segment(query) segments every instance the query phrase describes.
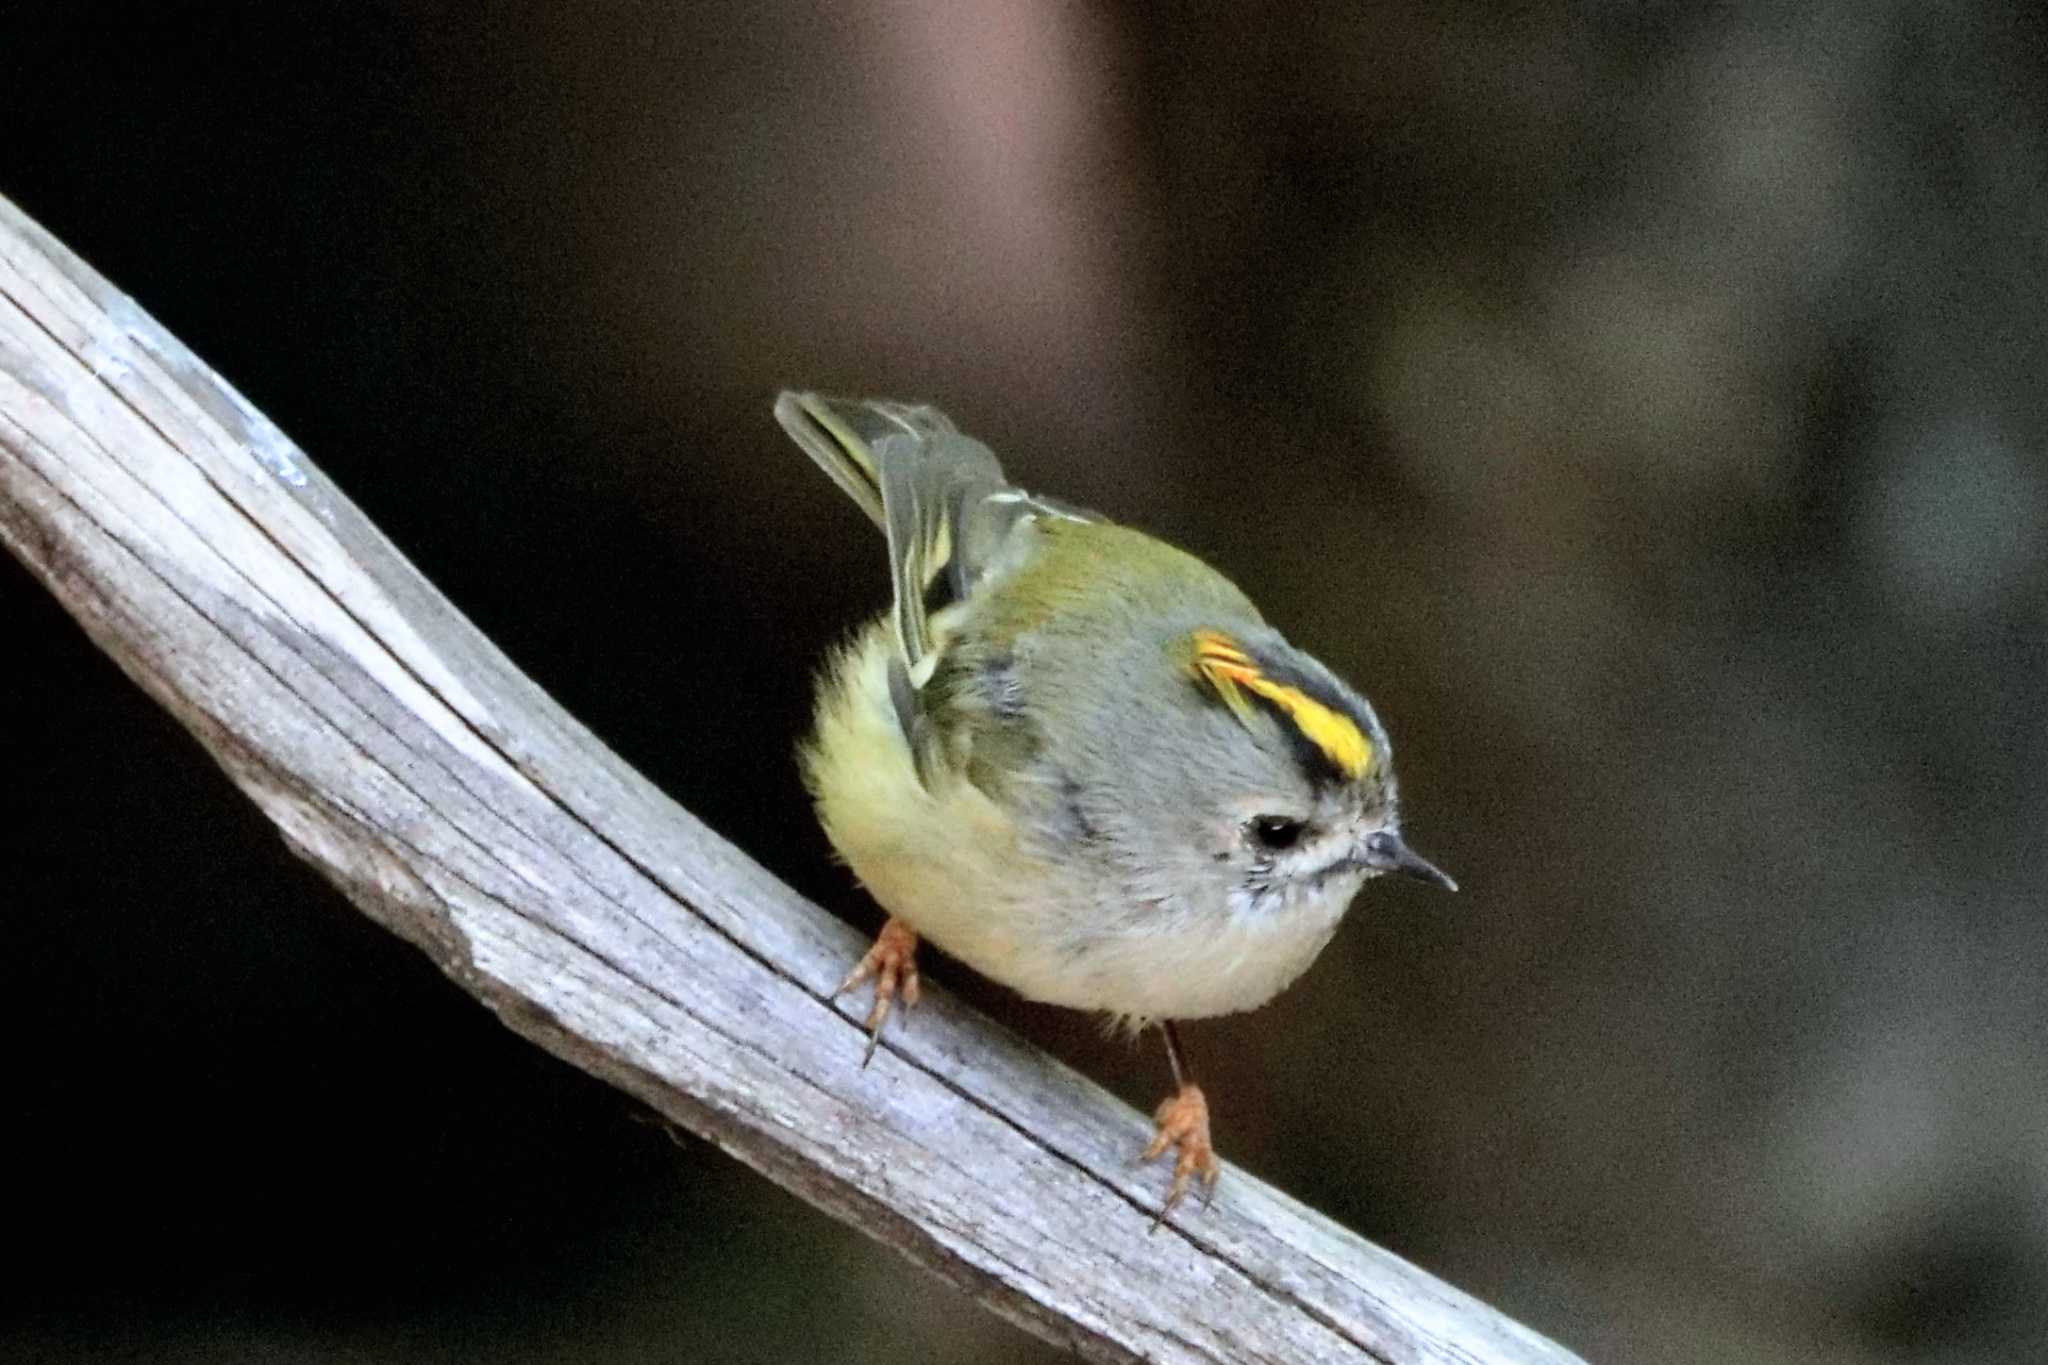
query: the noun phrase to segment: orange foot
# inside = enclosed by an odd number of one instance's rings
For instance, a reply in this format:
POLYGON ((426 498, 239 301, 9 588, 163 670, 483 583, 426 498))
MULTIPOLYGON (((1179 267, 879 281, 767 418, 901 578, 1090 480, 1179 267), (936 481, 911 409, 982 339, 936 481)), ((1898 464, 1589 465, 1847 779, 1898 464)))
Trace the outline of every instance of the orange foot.
POLYGON ((915 961, 918 939, 916 933, 898 919, 892 918, 885 922, 874 944, 833 994, 834 998, 871 977, 875 982, 873 1006, 864 1024, 869 1034, 869 1042, 863 1060, 863 1068, 872 1060, 883 1025, 891 1012, 893 1002, 900 996, 906 1012, 919 1001, 919 977, 915 961))
POLYGON ((1199 1086, 1184 1083, 1178 1093, 1164 1101, 1155 1112, 1158 1132, 1139 1160, 1150 1161, 1172 1147, 1179 1149, 1170 1192, 1153 1224, 1154 1230, 1186 1195, 1192 1179, 1199 1176, 1204 1188, 1204 1207, 1211 1201, 1222 1169, 1211 1145, 1209 1116, 1206 1100, 1199 1086))

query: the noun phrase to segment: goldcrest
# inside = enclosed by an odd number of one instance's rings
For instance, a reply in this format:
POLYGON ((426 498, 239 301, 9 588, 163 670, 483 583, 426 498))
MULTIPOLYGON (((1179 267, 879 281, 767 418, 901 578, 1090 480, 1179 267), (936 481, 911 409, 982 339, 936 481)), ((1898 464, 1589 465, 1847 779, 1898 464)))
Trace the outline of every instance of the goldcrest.
POLYGON ((869 1056, 895 1001, 915 1003, 919 938, 1029 998, 1162 1026, 1176 1083, 1146 1157, 1177 1150, 1165 1217, 1197 1177, 1211 1191, 1218 1175, 1203 1092, 1191 1081, 1171 1021, 1246 1011, 1269 1000, 1311 965, 1365 880, 1392 871, 1455 889, 1453 881, 1402 841, 1388 736, 1368 702, 1267 624, 1241 591, 1203 561, 1143 533, 1009 484, 993 454, 933 407, 783 392, 775 407, 780 424, 886 535, 894 603, 828 660, 819 685, 814 733, 800 756, 827 837, 890 918, 841 991, 873 977, 869 1056))

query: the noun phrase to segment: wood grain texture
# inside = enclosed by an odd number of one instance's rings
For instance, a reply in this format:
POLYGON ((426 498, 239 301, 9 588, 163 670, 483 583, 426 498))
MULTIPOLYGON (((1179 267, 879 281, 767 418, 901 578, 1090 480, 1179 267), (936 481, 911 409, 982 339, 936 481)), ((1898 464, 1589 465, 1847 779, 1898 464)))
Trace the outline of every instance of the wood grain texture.
POLYGON ((857 1005, 827 997, 863 944, 641 779, 549 700, 443 599, 274 426, 118 292, 0 199, 0 536, 134 680, 187 726, 292 844, 368 914, 419 947, 517 1032, 617 1086, 1035 1333, 1096 1360, 1568 1363, 1567 1351, 1234 1169, 1211 1210, 1190 1210, 1147 1235, 1163 1175, 1130 1163, 1149 1135, 1147 1120, 1074 1073, 936 993, 863 1071, 857 1005))

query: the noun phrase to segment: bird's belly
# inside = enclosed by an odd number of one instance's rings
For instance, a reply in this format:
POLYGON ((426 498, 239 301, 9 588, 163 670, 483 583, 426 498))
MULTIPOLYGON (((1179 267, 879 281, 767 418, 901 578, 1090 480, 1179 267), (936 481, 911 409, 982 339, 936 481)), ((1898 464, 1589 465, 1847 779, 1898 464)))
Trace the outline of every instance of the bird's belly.
POLYGON ((1132 915, 1129 903, 1110 903, 1066 882, 1057 869, 1006 881, 985 876, 986 863, 962 866, 850 847, 842 851, 881 905, 938 946, 984 975, 1033 1000, 1124 1016, 1134 1020, 1199 1018, 1253 1009, 1267 1002, 1304 972, 1329 941, 1341 917, 1342 903, 1327 911, 1303 906, 1258 916, 1225 912, 1189 914, 1162 907, 1132 915))
POLYGON ((1298 907, 1282 913, 1255 915, 1224 911, 1177 914, 1163 909, 1157 927, 1131 926, 1127 914, 1119 914, 1120 930, 1075 941, 1048 966, 1048 980, 1037 990, 1019 986, 1028 995, 1078 1007, 1099 1009, 1138 1019, 1198 1018, 1250 1010, 1264 1004, 1305 972, 1330 939, 1343 912, 1341 902, 1330 911, 1298 907))

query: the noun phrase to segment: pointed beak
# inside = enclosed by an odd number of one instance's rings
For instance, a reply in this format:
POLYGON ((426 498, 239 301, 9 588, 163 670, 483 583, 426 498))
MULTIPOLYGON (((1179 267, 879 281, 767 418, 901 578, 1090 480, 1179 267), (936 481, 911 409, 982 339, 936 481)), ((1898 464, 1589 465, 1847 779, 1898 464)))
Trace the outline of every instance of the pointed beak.
POLYGON ((1366 840, 1363 861, 1369 866, 1381 871, 1397 873, 1433 884, 1445 890, 1454 892, 1459 888, 1452 878, 1408 847, 1397 832, 1384 830, 1373 834, 1366 840))

